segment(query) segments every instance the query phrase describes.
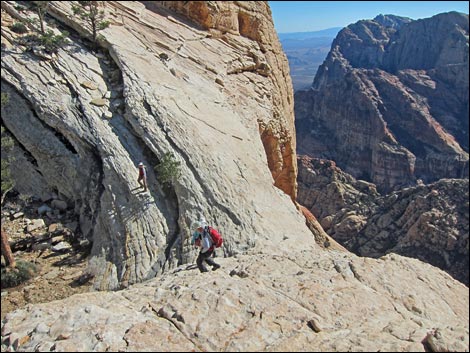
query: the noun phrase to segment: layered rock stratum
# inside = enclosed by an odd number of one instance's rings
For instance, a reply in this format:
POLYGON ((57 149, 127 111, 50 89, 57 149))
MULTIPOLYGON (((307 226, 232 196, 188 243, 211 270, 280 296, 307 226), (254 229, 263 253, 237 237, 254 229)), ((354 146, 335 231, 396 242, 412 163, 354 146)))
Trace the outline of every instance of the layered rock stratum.
POLYGON ((468 155, 469 109, 468 100, 469 54, 469 16, 455 11, 416 21, 396 16, 378 16, 373 20, 362 20, 343 29, 337 36, 326 59, 316 74, 311 90, 295 93, 296 130, 298 139, 298 152, 313 157, 334 160, 340 168, 356 178, 373 182, 382 193, 413 185, 420 179, 427 183, 443 178, 468 178, 469 172, 468 155))
POLYGON ((444 270, 463 283, 469 286, 469 179, 442 179, 434 183, 407 188, 382 196, 377 193, 375 185, 355 178, 339 169, 333 161, 317 159, 299 155, 298 199, 318 220, 326 233, 349 250, 361 256, 380 257, 389 253, 396 253, 401 255, 420 259, 444 270))
POLYGON ((105 12, 112 25, 100 32, 101 51, 95 54, 83 38, 89 35, 88 27, 72 15, 70 2, 52 2, 48 16, 70 32, 69 43, 51 58, 34 47, 31 52, 17 42, 19 35, 10 30, 14 17, 33 15, 19 3, 2 1, 2 91, 9 93, 10 102, 2 110, 2 121, 16 142, 14 172, 19 191, 33 193, 46 200, 53 192, 78 215, 81 234, 93 243, 88 269, 94 277, 93 288, 99 290, 48 303, 34 304, 8 314, 2 322, 2 351, 309 351, 313 350, 466 351, 469 344, 468 288, 443 271, 421 261, 391 254, 378 259, 360 258, 335 246, 315 247, 315 239, 328 239, 314 219, 303 216, 294 203, 296 170, 292 91, 287 63, 276 36, 267 2, 187 2, 106 2, 105 12), (224 235, 224 247, 217 251, 220 270, 202 274, 192 264, 196 255, 188 242, 191 223, 202 215, 224 235), (164 189, 152 168, 170 151, 181 164, 181 176, 170 189, 164 189), (138 192, 136 164, 142 160, 149 168, 149 194, 138 192))

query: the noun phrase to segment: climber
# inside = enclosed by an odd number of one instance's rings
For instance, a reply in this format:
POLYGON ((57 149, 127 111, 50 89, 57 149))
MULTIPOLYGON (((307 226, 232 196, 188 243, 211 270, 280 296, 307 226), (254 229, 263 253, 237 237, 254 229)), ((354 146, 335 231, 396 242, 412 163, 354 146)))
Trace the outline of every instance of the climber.
POLYGON ((196 229, 192 236, 191 243, 195 245, 196 247, 200 247, 201 249, 196 262, 200 272, 208 272, 208 269, 204 266, 204 261, 211 266, 213 271, 217 270, 221 266, 210 258, 213 254, 215 249, 211 235, 212 232, 218 232, 212 228, 207 226, 205 220, 197 221, 194 227, 196 229))
POLYGON ((147 181, 146 168, 142 162, 140 162, 138 166, 139 171, 138 178, 137 180, 140 185, 140 186, 144 188, 144 192, 147 191, 147 181))

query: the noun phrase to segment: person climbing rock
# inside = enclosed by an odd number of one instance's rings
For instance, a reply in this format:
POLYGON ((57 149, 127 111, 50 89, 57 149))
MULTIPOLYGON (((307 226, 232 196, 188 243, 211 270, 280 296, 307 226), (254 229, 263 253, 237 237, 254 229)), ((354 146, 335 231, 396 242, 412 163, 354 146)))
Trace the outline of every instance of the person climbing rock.
POLYGON ((204 220, 198 222, 196 222, 195 226, 195 230, 192 237, 191 244, 193 244, 201 249, 196 262, 198 269, 202 272, 208 272, 208 270, 204 264, 204 262, 211 266, 213 271, 218 269, 221 266, 211 259, 214 252, 215 247, 211 233, 217 232, 214 228, 208 227, 204 220))
POLYGON ((142 162, 140 162, 138 166, 138 168, 139 172, 137 181, 144 190, 143 190, 144 192, 147 191, 147 179, 146 168, 142 162))

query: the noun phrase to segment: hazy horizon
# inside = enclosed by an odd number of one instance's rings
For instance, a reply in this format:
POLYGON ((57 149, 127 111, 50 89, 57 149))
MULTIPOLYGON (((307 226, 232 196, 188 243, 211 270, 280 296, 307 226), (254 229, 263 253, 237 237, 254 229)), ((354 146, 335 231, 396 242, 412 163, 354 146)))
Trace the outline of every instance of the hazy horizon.
POLYGON ((431 17, 440 13, 455 11, 467 14, 469 13, 469 1, 268 1, 271 10, 276 32, 281 33, 314 32, 339 27, 343 28, 360 20, 372 19, 379 15, 392 15, 408 17, 414 20, 431 17))

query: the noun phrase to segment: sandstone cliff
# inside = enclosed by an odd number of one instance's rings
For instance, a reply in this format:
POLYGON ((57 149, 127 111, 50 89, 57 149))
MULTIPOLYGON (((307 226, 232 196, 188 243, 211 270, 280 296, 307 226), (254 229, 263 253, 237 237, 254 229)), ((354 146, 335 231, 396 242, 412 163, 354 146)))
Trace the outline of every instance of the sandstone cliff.
MULTIPOLYGON (((441 270, 417 260, 390 254, 380 259, 361 258, 344 251, 324 251, 315 246, 311 228, 321 232, 312 218, 308 225, 291 200, 296 192, 287 194, 275 186, 295 170, 295 140, 288 113, 292 98, 285 57, 275 55, 275 34, 266 32, 266 42, 254 40, 252 31, 259 22, 259 36, 273 25, 265 2, 194 2, 145 3, 129 2, 106 2, 106 13, 112 25, 101 32, 104 51, 95 54, 81 37, 90 33, 85 25, 72 16, 69 2, 53 2, 49 13, 71 32, 69 44, 50 59, 35 47, 32 52, 17 44, 18 35, 10 30, 11 18, 2 12, 2 89, 11 95, 2 120, 17 142, 15 172, 21 191, 37 193, 46 200, 53 191, 80 216, 80 231, 93 242, 89 270, 94 272, 96 289, 128 289, 81 294, 59 301, 35 305, 8 314, 2 324, 2 351, 234 351, 387 350, 391 351, 468 350, 468 289, 441 270), (201 275, 191 264, 195 254, 188 244, 189 225, 202 214, 220 229, 225 239, 221 269, 201 275), (168 150, 182 163, 182 174, 171 190, 164 190, 152 168, 168 150), (149 194, 133 190, 137 185, 136 164, 141 160, 149 167, 149 194), (268 11, 257 13, 256 8, 268 11)), ((32 15, 13 2, 1 2, 24 15, 32 15)))
MULTIPOLYGON (((232 73, 238 73, 244 71, 252 71, 267 77, 271 83, 271 92, 267 93, 272 102, 272 116, 268 118, 261 116, 257 119, 259 130, 275 185, 288 194, 294 202, 296 195, 296 160, 295 156, 296 142, 293 115, 293 92, 288 63, 279 41, 272 21, 270 9, 266 2, 196 1, 191 2, 171 1, 162 1, 160 5, 172 10, 188 18, 210 32, 216 31, 216 35, 222 33, 230 33, 251 39, 255 41, 263 55, 247 54, 252 57, 252 61, 248 66, 232 68, 232 73)), ((150 9, 155 8, 154 1, 142 1, 150 9)), ((263 103, 259 98, 258 102, 263 103)))
POLYGON ((381 193, 416 183, 417 178, 430 183, 441 178, 468 178, 468 119, 469 115, 468 98, 468 42, 469 28, 468 15, 457 13, 444 13, 431 18, 415 21, 394 16, 379 16, 375 19, 360 21, 343 29, 333 43, 327 58, 318 71, 311 90, 296 93, 295 100, 296 123, 299 153, 334 160, 339 167, 355 177, 375 183, 381 193))
POLYGON ((225 235, 224 255, 233 255, 266 241, 275 244, 296 233, 307 244, 312 237, 292 202, 296 195, 296 168, 292 94, 287 62, 274 31, 269 8, 266 3, 196 2, 106 2, 105 13, 111 25, 100 33, 104 50, 96 55, 79 37, 89 36, 89 27, 72 14, 70 2, 51 2, 48 28, 52 28, 52 18, 71 34, 67 45, 51 58, 33 46, 32 52, 18 42, 23 35, 11 31, 15 17, 34 17, 34 12, 2 1, 5 12, 2 17, 2 91, 9 93, 10 103, 5 107, 2 121, 17 143, 13 172, 19 191, 48 199, 51 193, 57 194, 80 218, 80 233, 93 242, 90 270, 95 274, 96 289, 114 289, 152 277, 163 269, 193 260, 194 254, 187 241, 191 223, 202 215, 225 235), (171 152, 182 165, 182 175, 171 190, 165 192, 153 170, 166 152, 171 152), (149 176, 149 193, 139 193, 136 164, 141 161, 147 165, 149 176), (197 17, 202 27, 182 16, 193 11, 194 6, 210 17, 197 17))

